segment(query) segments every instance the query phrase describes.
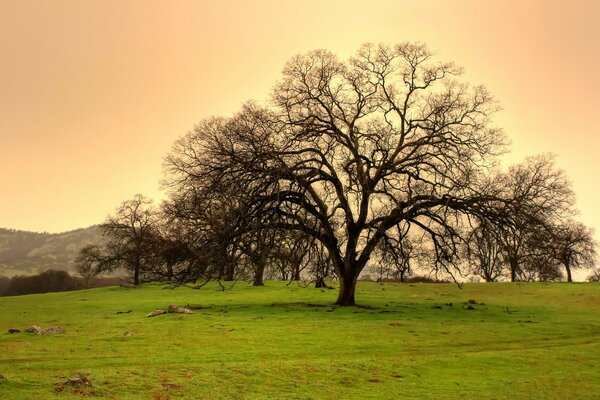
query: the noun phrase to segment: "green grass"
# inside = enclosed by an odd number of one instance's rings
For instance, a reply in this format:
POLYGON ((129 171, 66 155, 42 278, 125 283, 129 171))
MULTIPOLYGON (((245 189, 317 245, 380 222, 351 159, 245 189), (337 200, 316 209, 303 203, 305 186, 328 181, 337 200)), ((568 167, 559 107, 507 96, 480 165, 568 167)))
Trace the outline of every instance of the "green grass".
POLYGON ((80 398, 93 392, 97 397, 121 399, 174 398, 205 399, 597 399, 600 394, 600 284, 467 284, 461 289, 451 284, 382 285, 359 282, 357 300, 373 308, 333 307, 336 290, 322 290, 268 281, 266 286, 255 288, 239 282, 232 290, 221 292, 214 285, 198 290, 183 288, 168 291, 152 284, 138 289, 106 288, 85 291, 0 298, 0 393, 0 399, 80 398), (8 328, 24 329, 32 324, 62 326, 67 332, 60 336, 8 335, 8 328), (88 375, 94 385, 90 390, 56 392, 54 386, 79 372, 88 375), (147 312, 173 304, 188 304, 208 306, 192 315, 171 314, 146 319, 147 312), (477 300, 471 311, 464 303, 471 299, 477 300))

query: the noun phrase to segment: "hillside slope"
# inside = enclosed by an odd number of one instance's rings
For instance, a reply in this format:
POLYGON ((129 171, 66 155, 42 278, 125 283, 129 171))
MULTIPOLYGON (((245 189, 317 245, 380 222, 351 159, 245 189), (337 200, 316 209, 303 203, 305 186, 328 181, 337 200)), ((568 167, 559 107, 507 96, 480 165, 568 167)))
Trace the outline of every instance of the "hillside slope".
POLYGON ((66 271, 70 272, 74 271, 74 262, 80 249, 87 244, 95 243, 101 240, 101 232, 97 225, 91 227, 55 234, 23 231, 0 228, 0 275, 11 277, 15 275, 30 275, 50 269, 66 271))

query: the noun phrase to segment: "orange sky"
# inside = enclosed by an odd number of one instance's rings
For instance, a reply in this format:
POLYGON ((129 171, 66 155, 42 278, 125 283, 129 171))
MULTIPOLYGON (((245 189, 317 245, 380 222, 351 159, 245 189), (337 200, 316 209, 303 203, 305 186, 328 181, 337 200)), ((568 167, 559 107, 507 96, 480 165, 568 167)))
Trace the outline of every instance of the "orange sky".
POLYGON ((600 232, 600 208, 596 204, 600 191, 596 176, 600 168, 598 120, 600 113, 600 1, 376 1, 368 8, 365 1, 238 1, 0 0, 0 227, 56 232, 97 224, 122 201, 139 192, 158 199, 162 159, 175 139, 205 116, 234 113, 245 99, 265 99, 287 59, 298 53, 317 48, 327 48, 345 57, 364 42, 422 41, 438 52, 441 60, 451 60, 466 68, 467 81, 485 84, 505 108, 496 119, 513 141, 511 163, 538 152, 554 152, 574 182, 582 220, 600 232))

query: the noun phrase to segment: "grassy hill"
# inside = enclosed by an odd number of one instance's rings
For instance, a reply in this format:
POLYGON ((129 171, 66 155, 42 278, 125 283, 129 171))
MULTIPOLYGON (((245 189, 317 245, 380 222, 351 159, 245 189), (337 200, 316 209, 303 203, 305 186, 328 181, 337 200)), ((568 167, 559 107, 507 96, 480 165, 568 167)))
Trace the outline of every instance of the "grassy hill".
POLYGON ((451 284, 390 284, 360 283, 356 299, 368 307, 334 308, 335 292, 269 281, 265 287, 252 287, 242 282, 222 293, 214 284, 199 290, 184 288, 165 290, 154 284, 135 289, 115 287, 73 292, 0 298, 0 388, 1 399, 79 398, 89 395, 113 399, 399 399, 597 399, 600 392, 600 284, 521 284, 505 283, 464 285, 462 290, 451 284), (10 328, 23 329, 31 324, 63 326, 65 335, 45 336, 4 333, 10 328), (60 394, 55 391, 56 386, 79 372, 88 376, 94 386, 82 389, 65 388, 60 394), (146 319, 147 312, 173 304, 196 307, 194 315, 169 314, 146 319))
POLYGON ((87 244, 95 243, 101 240, 101 232, 97 226, 90 227, 57 234, 30 232, 0 228, 0 275, 10 277, 17 275, 31 275, 51 269, 55 270, 74 271, 74 261, 80 249, 87 244))

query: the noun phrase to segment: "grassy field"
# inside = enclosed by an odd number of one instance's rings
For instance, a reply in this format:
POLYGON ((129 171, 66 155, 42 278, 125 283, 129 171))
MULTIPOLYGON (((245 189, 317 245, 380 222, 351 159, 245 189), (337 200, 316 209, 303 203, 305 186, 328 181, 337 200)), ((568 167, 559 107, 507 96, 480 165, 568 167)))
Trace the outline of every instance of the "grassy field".
POLYGON ((269 281, 265 287, 252 287, 242 282, 224 293, 212 285, 199 290, 184 288, 167 290, 151 285, 135 289, 114 287, 75 292, 0 298, 0 389, 0 399, 80 398, 86 396, 121 399, 450 399, 598 399, 600 395, 600 284, 467 284, 461 289, 451 284, 380 285, 360 282, 356 300, 369 307, 353 308, 332 307, 337 291, 308 288, 269 281), (33 324, 63 326, 65 335, 39 336, 23 333, 8 335, 8 328, 23 329, 33 324), (147 312, 170 304, 203 306, 192 315, 170 314, 146 319, 147 312), (57 385, 78 373, 87 375, 94 386, 78 390, 67 386, 58 394, 57 385))

